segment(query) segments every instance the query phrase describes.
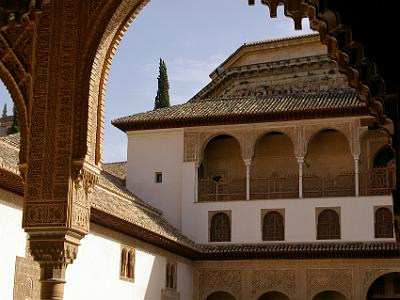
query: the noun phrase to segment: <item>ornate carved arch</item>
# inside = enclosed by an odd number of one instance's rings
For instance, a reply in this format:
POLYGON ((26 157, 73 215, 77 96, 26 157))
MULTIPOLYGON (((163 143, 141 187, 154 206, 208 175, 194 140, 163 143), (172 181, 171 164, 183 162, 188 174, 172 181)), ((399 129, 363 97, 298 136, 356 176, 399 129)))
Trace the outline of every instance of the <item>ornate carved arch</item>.
POLYGON ((265 136, 274 133, 279 133, 284 135, 289 138, 290 141, 293 147, 294 155, 297 156, 298 150, 298 144, 299 140, 296 127, 289 127, 285 128, 270 128, 263 130, 261 130, 257 131, 256 135, 254 136, 252 141, 248 141, 251 143, 251 153, 253 158, 254 156, 255 148, 258 142, 265 136))
POLYGON ((351 153, 353 153, 353 141, 351 131, 350 124, 328 124, 330 125, 311 126, 306 128, 305 133, 304 141, 305 145, 305 153, 307 153, 310 142, 321 132, 325 130, 333 130, 338 132, 344 135, 348 143, 349 147, 351 153))
POLYGON ((362 288, 363 294, 363 298, 361 299, 367 299, 367 295, 369 290, 374 282, 379 278, 386 275, 393 273, 400 273, 400 268, 396 267, 396 268, 375 269, 366 270, 366 273, 362 275, 364 275, 363 285, 362 288))
POLYGON ((199 157, 199 162, 203 161, 204 156, 204 152, 206 148, 210 141, 216 137, 220 136, 225 135, 229 136, 235 139, 238 144, 240 148, 241 157, 244 158, 245 156, 245 145, 244 147, 245 141, 245 136, 238 134, 234 131, 226 130, 227 131, 209 132, 204 132, 200 134, 199 143, 199 151, 198 149, 199 157))
POLYGON ((74 154, 76 158, 82 158, 86 156, 90 161, 96 164, 101 163, 101 158, 104 123, 104 100, 106 85, 110 67, 116 50, 121 40, 132 21, 150 0, 122 0, 118 1, 103 1, 102 6, 100 1, 92 1, 90 9, 91 12, 89 25, 92 30, 88 32, 88 38, 85 44, 83 58, 86 63, 80 72, 82 77, 81 83, 78 91, 79 95, 78 99, 89 99, 76 104, 75 112, 77 119, 75 134, 75 140, 79 141, 74 148, 74 154), (101 31, 101 35, 97 34, 101 31))
POLYGON ((35 22, 36 12, 35 7, 31 7, 29 11, 23 14, 19 19, 19 23, 16 22, 14 13, 9 12, 8 19, 8 23, 0 28, 0 77, 4 83, 17 109, 19 118, 21 140, 20 145, 19 160, 21 166, 25 165, 27 158, 27 151, 28 127, 30 115, 29 111, 32 97, 32 75, 33 71, 34 39, 36 28, 35 22))
MULTIPOLYGON (((384 82, 377 72, 377 68, 373 62, 365 57, 362 45, 354 41, 353 42, 351 29, 341 23, 339 14, 328 7, 327 0, 261 0, 261 3, 267 5, 270 10, 270 17, 273 18, 277 16, 277 8, 280 4, 284 4, 284 14, 293 19, 294 23, 295 29, 302 29, 301 19, 306 17, 309 19, 311 28, 318 31, 321 37, 321 42, 327 45, 329 55, 333 60, 338 61, 339 71, 347 76, 350 85, 358 91, 358 96, 359 100, 367 103, 372 115, 376 116, 380 124, 384 124, 387 121, 384 115, 382 102, 385 96, 384 82)), ((254 5, 256 0, 248 0, 249 5, 254 5)))

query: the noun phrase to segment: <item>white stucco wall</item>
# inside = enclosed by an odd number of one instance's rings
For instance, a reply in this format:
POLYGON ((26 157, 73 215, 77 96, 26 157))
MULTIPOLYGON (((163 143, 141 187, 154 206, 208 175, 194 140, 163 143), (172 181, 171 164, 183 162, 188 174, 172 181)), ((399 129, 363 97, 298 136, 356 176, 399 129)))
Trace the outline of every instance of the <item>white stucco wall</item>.
POLYGON ((4 190, 0 190, 0 242, 1 246, 0 265, 0 299, 9 300, 13 299, 14 277, 16 256, 25 257, 26 241, 26 234, 22 228, 22 207, 23 201, 22 197, 17 196, 4 190))
POLYGON ((175 129, 173 130, 163 130, 132 132, 128 132, 128 170, 126 182, 127 188, 132 192, 150 204, 163 211, 165 218, 173 225, 178 228, 181 228, 181 194, 183 150, 183 129, 175 129), (163 183, 155 183, 155 172, 162 172, 163 183))
POLYGON ((341 237, 340 241, 368 241, 375 240, 374 235, 374 207, 392 205, 392 201, 391 196, 372 196, 370 197, 313 198, 303 199, 259 200, 220 202, 202 202, 204 203, 185 202, 183 206, 183 214, 182 229, 184 233, 195 241, 201 243, 208 243, 208 211, 231 211, 232 216, 231 223, 231 241, 235 243, 257 243, 262 242, 262 224, 261 210, 266 209, 284 209, 285 221, 285 242, 316 242, 316 208, 323 207, 340 207, 341 233, 341 237))
MULTIPOLYGON (((166 256, 172 256, 172 254, 164 255, 167 251, 162 251, 157 248, 150 246, 121 234, 112 231, 95 224, 91 224, 91 233, 82 240, 77 259, 68 267, 66 277, 67 283, 65 287, 64 300, 85 300, 89 299, 104 300, 120 300, 124 299, 147 300, 157 300, 161 299, 161 289, 165 288, 166 280, 166 266, 167 260, 166 256), (135 258, 135 278, 134 282, 122 281, 119 276, 120 268, 120 259, 121 243, 128 245, 136 249, 135 258)), ((177 283, 177 289, 181 294, 181 299, 191 299, 182 296, 183 295, 191 295, 192 291, 191 280, 192 282, 192 271, 191 264, 182 259, 186 263, 178 262, 177 283)))

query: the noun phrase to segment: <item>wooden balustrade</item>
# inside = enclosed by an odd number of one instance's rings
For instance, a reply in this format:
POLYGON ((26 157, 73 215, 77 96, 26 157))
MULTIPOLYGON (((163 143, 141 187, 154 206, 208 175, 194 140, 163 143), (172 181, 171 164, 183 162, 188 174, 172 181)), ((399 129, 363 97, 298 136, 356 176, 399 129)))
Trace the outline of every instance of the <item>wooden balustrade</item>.
MULTIPOLYGON (((337 175, 322 177, 317 175, 307 174, 303 174, 303 196, 306 198, 321 197, 342 197, 355 196, 355 174, 352 172, 345 172, 337 175)), ((297 174, 289 175, 260 178, 250 177, 250 200, 275 199, 291 199, 299 197, 299 179, 297 174)), ((199 179, 198 192, 198 202, 219 201, 227 201, 246 200, 246 179, 225 180, 199 179)), ((396 180, 395 175, 395 171, 393 167, 383 167, 381 168, 373 168, 366 174, 360 174, 360 195, 368 196, 371 195, 390 195, 395 186, 396 180)))

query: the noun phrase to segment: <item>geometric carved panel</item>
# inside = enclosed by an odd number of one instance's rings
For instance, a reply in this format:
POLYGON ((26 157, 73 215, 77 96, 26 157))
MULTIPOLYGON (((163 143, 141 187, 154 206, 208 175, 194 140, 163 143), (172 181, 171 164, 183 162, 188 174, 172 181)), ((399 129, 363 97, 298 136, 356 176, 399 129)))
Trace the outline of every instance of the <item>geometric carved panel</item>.
POLYGON ((352 299, 353 291, 352 284, 353 280, 352 269, 307 269, 306 271, 307 293, 308 297, 313 297, 316 293, 324 291, 337 291, 344 294, 347 298, 352 299))
POLYGON ((40 300, 40 285, 39 281, 40 275, 40 268, 38 263, 34 262, 32 258, 18 257, 17 255, 16 260, 14 280, 14 300, 40 300))
POLYGON ((199 299, 204 299, 211 293, 217 291, 225 291, 230 293, 237 297, 241 295, 241 274, 239 270, 199 270, 199 299))
POLYGON ((252 272, 251 279, 251 292, 253 297, 259 295, 265 291, 272 290, 283 292, 292 297, 295 295, 296 289, 296 274, 295 270, 259 270, 252 272))

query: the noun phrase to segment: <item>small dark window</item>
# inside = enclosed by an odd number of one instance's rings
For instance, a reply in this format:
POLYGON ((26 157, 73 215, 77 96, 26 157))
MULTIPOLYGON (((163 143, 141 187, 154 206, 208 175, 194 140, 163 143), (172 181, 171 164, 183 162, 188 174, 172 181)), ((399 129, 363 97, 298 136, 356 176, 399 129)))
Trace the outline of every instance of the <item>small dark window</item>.
POLYGON ((392 238, 393 236, 393 221, 392 212, 387 208, 380 208, 376 211, 375 216, 375 238, 392 238))
POLYGON ((230 221, 229 216, 225 213, 218 213, 213 216, 212 216, 210 224, 210 241, 213 242, 228 242, 231 240, 231 236, 230 221))
POLYGON ((155 182, 158 183, 162 183, 162 178, 163 180, 162 176, 162 172, 156 172, 155 175, 155 182))
POLYGON ((172 289, 176 289, 176 282, 177 278, 176 269, 176 264, 174 263, 167 263, 166 268, 166 287, 172 289))
POLYGON ((269 212, 264 216, 263 221, 263 241, 283 241, 284 239, 284 221, 282 216, 279 212, 273 211, 269 212))
POLYGON ((318 217, 317 232, 317 240, 332 239, 340 239, 340 226, 339 217, 336 211, 335 211, 331 209, 326 209, 321 212, 318 217))

